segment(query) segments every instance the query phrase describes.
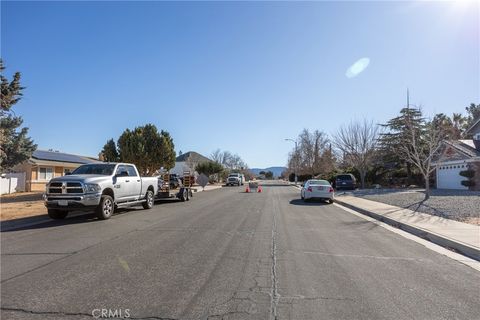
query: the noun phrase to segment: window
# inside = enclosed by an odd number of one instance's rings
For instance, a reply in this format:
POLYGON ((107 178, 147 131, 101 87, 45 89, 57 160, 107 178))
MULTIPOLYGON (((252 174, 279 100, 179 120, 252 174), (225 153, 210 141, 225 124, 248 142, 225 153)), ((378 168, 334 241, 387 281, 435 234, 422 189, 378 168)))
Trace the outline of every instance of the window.
POLYGON ((131 176, 137 176, 137 174, 135 168, 133 166, 127 165, 129 166, 125 166, 127 167, 128 175, 131 176))
POLYGON ((39 172, 38 179, 41 180, 49 180, 53 178, 53 169, 50 167, 41 167, 39 168, 39 172))
POLYGON ((124 165, 119 165, 117 169, 116 174, 118 175, 122 172, 128 172, 126 166, 124 165))
POLYGON ((88 165, 83 165, 79 167, 73 171, 73 174, 85 174, 104 175, 112 175, 113 171, 115 167, 115 164, 90 164, 88 165))
POLYGON ((64 170, 63 174, 66 175, 69 173, 71 173, 71 169, 69 168, 64 168, 64 170))

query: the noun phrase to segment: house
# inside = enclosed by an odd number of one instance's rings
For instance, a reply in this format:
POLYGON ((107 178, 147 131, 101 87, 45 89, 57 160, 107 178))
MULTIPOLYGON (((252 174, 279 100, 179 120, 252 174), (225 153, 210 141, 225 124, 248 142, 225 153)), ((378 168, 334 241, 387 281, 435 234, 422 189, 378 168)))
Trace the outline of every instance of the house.
POLYGON ((170 174, 176 174, 183 177, 184 171, 189 171, 194 174, 196 165, 203 162, 211 162, 212 160, 198 153, 193 151, 189 151, 180 155, 176 158, 175 167, 170 170, 170 174))
POLYGON ((90 157, 74 155, 51 150, 36 150, 28 160, 14 167, 14 172, 25 172, 26 177, 25 186, 25 191, 44 191, 46 183, 52 178, 62 176, 83 164, 95 163, 102 162, 90 157))
POLYGON ((442 152, 440 158, 440 160, 435 163, 436 171, 436 182, 438 190, 439 189, 480 190, 480 117, 466 132, 466 136, 472 136, 474 139, 466 139, 451 141, 444 141, 442 147, 442 152), (460 172, 468 169, 475 170, 475 175, 473 178, 474 185, 470 188, 463 185, 461 182, 468 179, 460 175, 460 172))

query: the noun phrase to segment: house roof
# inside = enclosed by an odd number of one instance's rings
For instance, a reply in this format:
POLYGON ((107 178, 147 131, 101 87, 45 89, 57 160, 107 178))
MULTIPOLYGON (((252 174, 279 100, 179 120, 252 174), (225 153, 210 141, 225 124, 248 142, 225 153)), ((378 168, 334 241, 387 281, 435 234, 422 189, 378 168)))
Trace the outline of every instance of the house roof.
POLYGON ((32 155, 30 161, 34 163, 38 162, 47 161, 59 162, 64 163, 87 164, 100 162, 99 160, 95 160, 86 156, 82 156, 71 154, 59 152, 46 150, 35 150, 32 155))
POLYGON ((480 116, 473 124, 471 127, 466 130, 465 134, 469 135, 470 134, 480 133, 480 116))
POLYGON ((212 160, 198 153, 193 151, 189 151, 189 152, 184 153, 176 158, 176 162, 182 162, 191 161, 199 163, 200 162, 205 162, 212 161, 212 160))
POLYGON ((480 157, 480 150, 477 150, 474 145, 473 140, 469 139, 465 139, 467 140, 446 141, 445 142, 446 144, 451 146, 463 154, 470 157, 480 157))

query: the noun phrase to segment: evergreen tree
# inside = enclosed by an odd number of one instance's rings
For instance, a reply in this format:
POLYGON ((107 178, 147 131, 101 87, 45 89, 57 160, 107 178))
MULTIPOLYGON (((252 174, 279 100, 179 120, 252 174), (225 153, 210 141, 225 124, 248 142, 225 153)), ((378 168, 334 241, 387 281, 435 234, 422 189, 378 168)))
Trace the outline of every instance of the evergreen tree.
POLYGON ((395 166, 399 169, 405 167, 407 172, 408 184, 412 183, 412 168, 410 163, 405 160, 405 159, 399 151, 402 143, 407 140, 407 123, 410 123, 413 128, 417 131, 419 137, 422 128, 422 124, 424 120, 421 110, 416 108, 404 108, 400 110, 400 115, 390 120, 385 124, 381 125, 386 129, 385 132, 380 134, 379 147, 380 156, 385 163, 395 166))
POLYGON ((134 163, 142 175, 153 175, 156 171, 162 167, 168 170, 172 168, 175 164, 175 154, 173 141, 168 132, 164 131, 158 132, 157 128, 152 124, 148 124, 144 126, 135 128, 133 131, 126 129, 120 137, 117 143, 120 161, 125 162, 134 163))
POLYGON ((173 140, 169 133, 166 131, 162 130, 160 134, 162 139, 161 141, 162 161, 162 166, 167 170, 168 170, 172 169, 175 165, 176 158, 175 147, 173 140))
POLYGON ((111 139, 107 141, 102 150, 103 161, 108 162, 118 162, 119 160, 119 154, 115 143, 113 139, 111 139))
POLYGON ((0 98, 1 102, 0 117, 0 170, 3 172, 24 161, 31 157, 31 154, 35 151, 37 146, 28 135, 28 127, 19 128, 23 122, 22 118, 14 114, 12 107, 21 99, 24 87, 21 86, 20 81, 21 76, 19 72, 15 73, 11 82, 3 74, 5 68, 0 58, 0 70, 1 94, 0 98))

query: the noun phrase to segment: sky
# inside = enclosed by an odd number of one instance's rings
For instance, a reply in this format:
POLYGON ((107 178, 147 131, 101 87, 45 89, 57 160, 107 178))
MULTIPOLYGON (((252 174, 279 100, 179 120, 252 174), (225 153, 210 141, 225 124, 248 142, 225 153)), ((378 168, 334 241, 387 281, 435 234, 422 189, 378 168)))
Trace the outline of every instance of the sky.
POLYGON ((480 103, 480 73, 479 2, 474 0, 444 2, 423 1, 419 2, 195 2, 57 1, 51 2, 1 1, 1 55, 7 67, 5 74, 9 79, 14 71, 21 71, 24 98, 13 108, 16 114, 22 116, 31 136, 40 149, 52 149, 81 155, 96 156, 109 138, 117 139, 125 129, 151 123, 173 135, 176 152, 196 151, 207 156, 217 148, 237 153, 252 167, 283 166, 294 144, 284 138, 295 139, 303 128, 334 134, 340 126, 355 120, 371 119, 380 124, 395 116, 405 104, 407 87, 410 92, 410 103, 421 106, 425 114, 463 112, 471 102, 480 103))

